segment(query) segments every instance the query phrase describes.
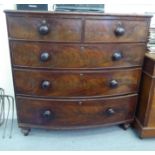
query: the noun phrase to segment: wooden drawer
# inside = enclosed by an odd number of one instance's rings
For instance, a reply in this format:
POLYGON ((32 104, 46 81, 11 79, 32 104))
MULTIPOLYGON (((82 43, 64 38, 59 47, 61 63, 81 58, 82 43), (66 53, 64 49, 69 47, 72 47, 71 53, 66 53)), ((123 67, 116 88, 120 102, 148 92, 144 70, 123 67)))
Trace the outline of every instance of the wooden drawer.
POLYGON ((93 20, 89 19, 91 20, 86 20, 85 25, 85 42, 145 42, 147 41, 148 27, 148 23, 145 21, 137 21, 119 20, 93 20))
POLYGON ((8 33, 10 38, 19 39, 38 40, 54 41, 73 42, 79 42, 81 39, 81 30, 82 24, 80 19, 71 19, 53 18, 46 18, 46 16, 42 17, 43 16, 33 17, 25 16, 23 17, 7 16, 8 28, 8 33))
POLYGON ((13 62, 14 67, 15 66, 20 66, 24 67, 57 69, 60 68, 89 68, 93 69, 98 68, 111 68, 122 67, 141 66, 142 64, 145 51, 145 44, 114 44, 92 45, 84 44, 79 45, 71 44, 67 45, 63 44, 39 43, 31 42, 25 42, 11 41, 10 44, 13 62))
POLYGON ((124 122, 125 121, 132 120, 134 116, 134 113, 137 101, 137 95, 129 95, 129 96, 109 98, 99 99, 74 100, 68 100, 64 99, 62 100, 50 99, 52 100, 47 99, 43 99, 31 98, 21 97, 17 96, 16 99, 18 112, 18 116, 19 126, 23 126, 22 125, 26 126, 26 124, 33 124, 33 126, 38 125, 48 128, 62 128, 88 126, 100 125, 124 122))
POLYGON ((32 70, 14 69, 14 78, 16 93, 19 94, 24 94, 36 96, 57 97, 83 97, 92 96, 90 97, 96 96, 119 95, 131 93, 134 93, 138 91, 139 82, 141 73, 141 69, 137 68, 136 69, 132 69, 104 71, 98 71, 94 72, 88 71, 69 71, 71 72, 64 71, 58 72, 60 71, 44 71, 32 70))

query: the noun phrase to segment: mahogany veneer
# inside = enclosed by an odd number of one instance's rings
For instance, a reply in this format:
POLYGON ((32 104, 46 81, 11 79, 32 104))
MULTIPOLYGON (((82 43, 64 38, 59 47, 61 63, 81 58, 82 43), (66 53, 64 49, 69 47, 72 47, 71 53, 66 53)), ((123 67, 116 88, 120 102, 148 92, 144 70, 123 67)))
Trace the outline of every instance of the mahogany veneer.
POLYGON ((117 124, 123 124, 126 129, 129 125, 133 121, 136 108, 139 88, 139 84, 144 55, 146 48, 147 37, 149 29, 150 20, 151 16, 137 15, 104 14, 100 13, 72 13, 50 12, 38 12, 16 11, 5 11, 6 15, 10 48, 13 75, 16 98, 18 121, 19 126, 25 135, 28 135, 30 129, 34 127, 38 128, 53 129, 81 128, 117 124))

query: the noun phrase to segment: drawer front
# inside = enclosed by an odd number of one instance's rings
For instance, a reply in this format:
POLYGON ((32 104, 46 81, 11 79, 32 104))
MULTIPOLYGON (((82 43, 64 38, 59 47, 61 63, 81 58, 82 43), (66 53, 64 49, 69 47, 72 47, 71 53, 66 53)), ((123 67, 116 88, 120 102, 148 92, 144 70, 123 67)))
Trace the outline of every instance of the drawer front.
POLYGON ((117 70, 109 71, 87 72, 79 72, 81 71, 76 72, 72 72, 60 71, 62 72, 54 71, 37 71, 18 69, 14 69, 14 79, 16 91, 16 94, 24 94, 36 96, 57 97, 75 97, 100 96, 115 95, 119 95, 137 92, 140 78, 141 69, 136 69, 117 70))
POLYGON ((8 26, 9 37, 12 38, 19 39, 38 40, 56 41, 71 42, 79 42, 81 39, 81 25, 82 27, 81 20, 79 19, 71 19, 51 18, 46 18, 46 16, 42 17, 19 17, 7 16, 8 26))
POLYGON ((11 41, 10 44, 12 55, 13 63, 15 66, 43 68, 47 68, 51 69, 52 68, 56 69, 61 68, 91 68, 89 69, 98 68, 111 68, 122 67, 141 66, 142 64, 145 51, 145 44, 114 44, 92 45, 70 45, 61 44, 41 43, 27 42, 23 42, 11 41))
POLYGON ((115 98, 92 100, 94 99, 80 100, 57 100, 37 99, 20 97, 16 96, 17 108, 18 117, 19 125, 22 123, 27 124, 25 123, 36 125, 42 125, 46 127, 61 128, 87 126, 99 125, 116 123, 125 121, 133 119, 135 109, 137 101, 137 96, 135 95, 130 95, 132 96, 118 97, 113 97, 115 98))
POLYGON ((145 21, 138 21, 114 20, 86 20, 85 31, 85 42, 145 42, 147 41, 148 29, 148 23, 145 21))

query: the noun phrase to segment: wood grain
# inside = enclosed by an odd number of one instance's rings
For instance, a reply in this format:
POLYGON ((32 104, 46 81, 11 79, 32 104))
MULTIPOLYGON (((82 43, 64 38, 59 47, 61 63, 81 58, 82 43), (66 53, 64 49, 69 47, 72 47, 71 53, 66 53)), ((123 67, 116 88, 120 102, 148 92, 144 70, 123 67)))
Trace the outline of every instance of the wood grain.
POLYGON ((148 32, 147 23, 142 21, 124 21, 120 19, 121 20, 104 20, 106 21, 98 20, 86 20, 85 35, 85 42, 146 42, 147 40, 147 34, 148 32), (125 30, 125 31, 124 35, 120 36, 116 36, 114 32, 120 23, 125 30))
POLYGON ((9 36, 12 38, 20 39, 45 40, 55 41, 72 42, 79 42, 81 39, 81 27, 82 25, 81 20, 75 19, 62 19, 41 17, 37 18, 31 17, 27 17, 23 18, 19 17, 9 17, 8 15, 8 26, 9 36), (46 35, 41 35, 38 31, 38 29, 42 23, 43 19, 47 21, 48 28, 49 26, 50 32, 46 35))
POLYGON ((20 97, 16 97, 18 112, 19 123, 26 123, 34 125, 42 125, 50 127, 62 127, 60 128, 66 127, 83 126, 92 125, 92 126, 100 124, 105 124, 123 121, 134 119, 133 118, 137 100, 137 95, 133 95, 129 96, 114 98, 104 99, 94 100, 96 99, 90 100, 92 99, 82 101, 76 100, 51 100, 30 98, 20 97), (52 118, 48 120, 41 116, 43 112, 49 109, 52 113, 52 118), (110 115, 106 112, 110 108, 112 108, 115 112, 114 114, 110 115))
POLYGON ((93 45, 83 44, 79 45, 73 44, 58 44, 44 43, 28 42, 24 42, 12 41, 11 40, 10 45, 13 61, 13 65, 16 66, 28 67, 37 68, 57 69, 66 68, 70 69, 74 68, 85 69, 110 68, 127 67, 140 66, 142 65, 145 51, 145 44, 111 44, 93 45), (40 59, 41 54, 45 52, 46 52, 48 53, 50 58, 45 62, 42 62, 40 59), (122 59, 118 60, 113 60, 113 56, 115 52, 120 52, 122 55, 122 59))
POLYGON ((155 75, 154 69, 155 71, 155 61, 151 54, 147 54, 144 61, 143 72, 140 85, 140 92, 139 101, 136 114, 135 128, 136 128, 138 132, 140 137, 143 138, 151 137, 155 137, 155 75))
POLYGON ((39 13, 30 14, 26 12, 20 14, 14 13, 13 12, 11 16, 8 12, 7 14, 7 18, 9 37, 15 39, 38 40, 42 40, 58 42, 83 42, 81 41, 88 42, 147 42, 148 29, 149 25, 149 20, 151 16, 128 16, 128 17, 116 15, 116 16, 100 14, 96 15, 97 14, 85 14, 81 15, 77 14, 70 14, 66 15, 58 14, 46 14, 42 15, 39 13), (47 24, 51 31, 46 35, 40 35, 38 32, 38 28, 43 20, 47 20, 47 24), (117 37, 114 32, 116 28, 120 23, 125 29, 125 33, 122 37, 117 37))
MULTIPOLYGON (((57 128, 59 129, 91 127, 107 125, 121 124, 124 123, 124 127, 128 127, 133 120, 139 91, 139 85, 141 74, 141 70, 143 63, 144 53, 146 49, 146 44, 149 31, 149 27, 151 15, 126 15, 114 14, 92 13, 75 13, 53 12, 12 11, 5 11, 6 15, 9 42, 15 93, 19 127, 23 129, 25 135, 27 135, 32 127, 51 129, 57 128), (120 29, 123 33, 120 36, 120 29)), ((154 111, 151 112, 153 116, 154 111)))
POLYGON ((124 94, 133 93, 137 92, 139 85, 140 75, 141 69, 116 70, 111 71, 89 72, 62 72, 42 71, 15 69, 14 70, 14 74, 16 93, 19 94, 23 94, 39 96, 54 97, 83 97, 94 96, 119 95, 124 94), (42 82, 46 80, 50 82, 50 87, 46 89, 42 89, 41 86, 42 82), (118 82, 118 86, 115 88, 111 88, 110 84, 111 80, 115 80, 118 82))

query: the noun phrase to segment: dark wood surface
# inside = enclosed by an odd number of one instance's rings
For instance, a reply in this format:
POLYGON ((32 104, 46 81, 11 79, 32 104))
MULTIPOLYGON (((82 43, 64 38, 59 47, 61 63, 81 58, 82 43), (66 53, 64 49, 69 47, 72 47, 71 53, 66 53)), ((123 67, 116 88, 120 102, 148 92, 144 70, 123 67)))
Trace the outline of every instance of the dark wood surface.
POLYGON ((101 96, 105 96, 109 95, 111 96, 115 95, 119 95, 131 93, 136 93, 138 89, 140 77, 141 69, 136 69, 120 70, 110 71, 88 72, 62 72, 56 71, 58 72, 41 71, 21 70, 18 69, 14 70, 14 74, 16 93, 19 94, 24 94, 37 96, 58 97, 82 97, 101 96), (49 81, 51 85, 47 88, 42 88, 43 81, 49 81), (112 85, 112 80, 116 80, 118 84, 115 86, 112 85))
POLYGON ((47 43, 27 42, 11 41, 10 43, 10 47, 12 50, 13 65, 16 66, 28 67, 37 68, 44 68, 51 69, 66 68, 73 69, 77 68, 82 69, 88 69, 86 68, 92 69, 113 68, 124 67, 128 67, 141 66, 143 62, 144 54, 146 50, 145 44, 141 43, 133 44, 99 44, 92 45, 86 44, 79 44, 81 45, 73 44, 61 44, 47 43), (44 52, 49 54, 49 58, 45 61, 41 61, 41 56, 44 52), (115 59, 115 54, 116 54, 121 52, 122 58, 118 59, 115 59))
POLYGON ((85 41, 88 42, 126 42, 145 42, 147 38, 146 38, 148 31, 147 27, 147 23, 143 21, 125 21, 121 20, 115 21, 116 20, 111 21, 109 20, 105 21, 99 20, 86 20, 85 23, 85 41), (119 25, 124 28, 125 31, 123 35, 119 36, 116 36, 114 33, 115 30, 119 25), (138 28, 141 27, 141 29, 138 28))
POLYGON ((138 107, 136 117, 135 126, 138 131, 141 138, 151 137, 155 137, 155 79, 154 75, 155 65, 155 60, 153 59, 153 55, 152 57, 148 54, 147 53, 145 59, 144 63, 143 72, 141 81, 140 94, 138 107))
POLYGON ((79 42, 81 39, 81 33, 82 25, 81 20, 77 19, 55 19, 57 18, 51 19, 52 18, 45 19, 40 17, 36 18, 31 17, 25 18, 17 17, 13 17, 9 18, 8 16, 9 25, 8 23, 8 28, 9 36, 12 38, 22 39, 41 40, 59 41, 70 42, 79 42), (41 35, 38 30, 44 20, 46 20, 47 24, 49 28, 49 33, 46 35, 41 35))
POLYGON ((153 95, 151 99, 152 101, 151 105, 152 104, 150 107, 149 112, 148 125, 148 126, 153 127, 155 127, 155 80, 154 78, 152 85, 152 91, 153 95))
POLYGON ((154 76, 155 78, 155 71, 154 64, 154 60, 149 58, 150 57, 145 57, 145 59, 143 67, 143 71, 150 75, 150 76, 154 76))
POLYGON ((124 123, 125 127, 129 127, 129 123, 133 122, 137 100, 137 94, 139 90, 139 84, 144 55, 146 48, 146 44, 148 36, 150 20, 151 16, 109 14, 97 13, 70 13, 11 11, 5 11, 6 15, 11 58, 17 108, 18 120, 19 127, 23 129, 24 135, 28 135, 30 128, 34 127, 50 129, 48 128, 58 128, 60 129, 65 128, 107 125, 124 123))
POLYGON ((140 92, 139 101, 139 105, 137 111, 137 116, 139 120, 142 124, 142 125, 146 126, 147 124, 147 120, 145 116, 146 113, 147 115, 148 105, 149 101, 150 103, 150 97, 149 97, 152 91, 152 78, 148 76, 144 73, 142 75, 140 86, 140 92))
POLYGON ((124 16, 115 16, 115 20, 109 20, 112 16, 101 14, 98 16, 89 14, 88 16, 84 15, 76 16, 76 14, 69 14, 68 16, 64 14, 46 14, 42 15, 39 13, 35 13, 30 14, 26 12, 18 15, 15 13, 10 15, 7 11, 8 32, 10 38, 19 39, 35 40, 39 40, 59 42, 146 42, 147 40, 148 29, 150 16, 139 16, 140 20, 137 21, 138 16, 132 16, 128 17, 128 20, 124 19, 124 16), (49 29, 49 33, 45 35, 40 35, 38 30, 42 25, 46 25, 49 29), (125 30, 124 34, 119 36, 115 35, 115 31, 119 26, 125 30), (46 24, 43 24, 43 21, 46 21, 46 24))
POLYGON ((17 103, 18 113, 19 123, 26 123, 36 125, 41 125, 50 126, 54 128, 58 127, 59 128, 63 128, 78 126, 96 125, 103 124, 108 124, 118 122, 125 121, 133 119, 133 117, 135 110, 137 99, 137 95, 135 94, 136 95, 131 95, 123 97, 108 98, 88 100, 55 100, 39 99, 20 97, 16 97, 17 103), (48 111, 52 112, 51 113, 49 117, 44 117, 44 113, 48 111))

